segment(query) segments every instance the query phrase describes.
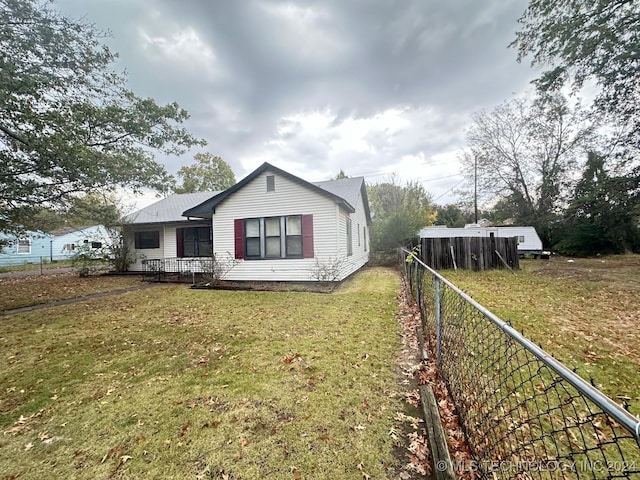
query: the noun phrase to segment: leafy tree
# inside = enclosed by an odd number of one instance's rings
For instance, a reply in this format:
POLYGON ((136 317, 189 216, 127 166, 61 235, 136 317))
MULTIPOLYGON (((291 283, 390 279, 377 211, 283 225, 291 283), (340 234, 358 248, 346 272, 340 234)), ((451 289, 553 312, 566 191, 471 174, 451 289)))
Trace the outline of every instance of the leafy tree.
POLYGON ((175 103, 162 106, 150 99, 140 98, 126 88, 126 76, 112 71, 111 64, 117 56, 99 41, 105 34, 89 23, 73 20, 53 11, 48 3, 35 0, 0 0, 0 231, 19 230, 27 218, 40 208, 64 205, 71 195, 104 187, 128 186, 137 189, 145 186, 166 191, 172 179, 150 153, 153 149, 169 154, 182 154, 188 147, 205 142, 196 139, 180 126, 189 115, 175 103))
POLYGON ((576 187, 573 198, 565 215, 564 223, 557 233, 559 240, 553 248, 560 253, 574 255, 590 255, 600 253, 622 253, 626 251, 640 251, 640 167, 628 175, 619 176, 611 175, 607 170, 606 157, 590 152, 582 177, 576 187))
POLYGON ((335 180, 347 178, 349 178, 344 171, 344 170, 341 169, 338 174, 334 177, 335 180))
POLYGON ((515 222, 540 228, 559 217, 567 203, 566 194, 572 182, 572 174, 579 163, 578 158, 592 137, 594 128, 586 115, 579 107, 571 108, 563 97, 556 95, 543 95, 532 101, 516 99, 503 103, 491 112, 480 112, 473 115, 471 125, 467 132, 467 141, 475 155, 463 157, 463 166, 470 181, 477 175, 478 189, 493 198, 501 208, 510 214, 515 222))
POLYGON ((35 209, 30 217, 22 220, 22 226, 27 230, 48 232, 66 226, 87 226, 101 224, 108 226, 116 225, 123 214, 123 209, 114 195, 108 192, 91 192, 84 194, 69 196, 67 205, 54 208, 42 207, 35 209))
POLYGON ((431 197, 425 190, 423 186, 416 182, 408 182, 405 186, 397 185, 395 177, 389 182, 373 185, 367 187, 372 216, 371 239, 371 247, 373 252, 387 252, 416 239, 421 228, 427 225, 432 224, 436 216, 432 203, 431 197))
POLYGON ((445 205, 433 205, 437 213, 437 217, 435 221, 435 225, 445 225, 453 228, 460 227, 464 227, 466 224, 474 222, 474 213, 460 205, 454 204, 449 204, 445 205))
POLYGON ((599 112, 613 115, 623 124, 629 125, 631 130, 627 145, 636 145, 640 136, 640 65, 637 58, 640 47, 640 2, 631 0, 530 0, 528 7, 519 21, 521 28, 511 46, 518 49, 518 62, 531 55, 532 65, 551 66, 536 81, 537 87, 543 91, 557 90, 567 82, 576 90, 580 89, 587 80, 595 80, 599 91, 594 103, 599 112))
POLYGON ((182 178, 182 185, 174 189, 176 193, 189 193, 201 191, 215 191, 224 190, 234 185, 236 182, 235 176, 230 166, 221 157, 212 155, 211 153, 198 153, 194 155, 195 164, 182 167, 178 172, 178 176, 182 178))

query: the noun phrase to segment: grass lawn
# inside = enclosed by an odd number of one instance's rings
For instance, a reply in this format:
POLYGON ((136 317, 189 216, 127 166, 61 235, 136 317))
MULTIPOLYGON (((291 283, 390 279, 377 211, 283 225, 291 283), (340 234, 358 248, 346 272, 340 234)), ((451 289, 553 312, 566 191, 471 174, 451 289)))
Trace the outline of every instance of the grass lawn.
POLYGON ((140 276, 91 276, 84 278, 80 278, 77 272, 17 277, 10 277, 0 278, 0 310, 14 309, 69 298, 83 296, 95 293, 120 289, 141 284, 140 276))
POLYGON ((640 287, 640 254, 586 259, 553 258, 549 260, 526 260, 521 262, 521 269, 515 276, 507 271, 470 272, 466 271, 443 271, 444 276, 503 319, 510 320, 515 327, 571 368, 578 367, 577 373, 587 380, 592 378, 604 392, 619 403, 629 402, 632 414, 640 416, 640 287))
POLYGON ((394 471, 392 431, 396 412, 403 408, 393 394, 398 381, 394 359, 400 347, 399 326, 395 318, 399 280, 397 273, 375 267, 363 271, 331 294, 191 290, 181 285, 169 285, 0 319, 0 350, 5 365, 0 374, 0 424, 0 470, 6 478, 96 478, 347 479, 386 478, 394 471))

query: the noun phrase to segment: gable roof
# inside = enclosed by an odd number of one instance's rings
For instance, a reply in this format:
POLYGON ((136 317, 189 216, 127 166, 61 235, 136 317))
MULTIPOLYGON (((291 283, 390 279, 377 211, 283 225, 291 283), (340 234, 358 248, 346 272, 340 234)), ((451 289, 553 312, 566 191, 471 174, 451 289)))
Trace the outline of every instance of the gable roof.
POLYGON ((175 222, 182 222, 189 221, 181 214, 184 210, 199 204, 222 192, 210 191, 208 192, 198 192, 183 194, 174 194, 158 201, 137 211, 122 217, 121 223, 128 224, 145 224, 175 222))
POLYGON ((319 182, 314 182, 315 185, 336 195, 343 198, 352 205, 357 205, 358 197, 362 196, 367 222, 367 224, 371 225, 371 218, 367 193, 365 184, 364 177, 350 177, 346 178, 319 182))
MULTIPOLYGON (((331 181, 314 184, 306 181, 266 162, 239 182, 233 186, 219 194, 200 203, 195 206, 184 211, 183 215, 188 217, 211 218, 217 206, 260 175, 267 171, 272 172, 334 201, 351 213, 355 212, 354 206, 357 202, 359 192, 364 190, 364 178, 342 179, 350 182, 342 182, 342 180, 331 181), (329 186, 329 184, 341 182, 341 184, 329 186)), ((364 202, 367 214, 367 220, 370 221, 368 209, 368 202, 364 202)), ((366 191, 363 197, 366 200, 366 191)))

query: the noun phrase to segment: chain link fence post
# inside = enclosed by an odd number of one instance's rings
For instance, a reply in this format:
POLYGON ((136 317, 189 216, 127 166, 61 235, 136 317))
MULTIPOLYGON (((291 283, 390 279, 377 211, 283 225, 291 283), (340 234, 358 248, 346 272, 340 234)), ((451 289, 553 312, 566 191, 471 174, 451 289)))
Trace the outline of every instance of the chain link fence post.
POLYGON ((434 309, 436 324, 436 340, 437 362, 438 366, 441 367, 442 361, 442 331, 441 312, 440 283, 440 279, 436 276, 434 276, 435 300, 435 305, 434 309))

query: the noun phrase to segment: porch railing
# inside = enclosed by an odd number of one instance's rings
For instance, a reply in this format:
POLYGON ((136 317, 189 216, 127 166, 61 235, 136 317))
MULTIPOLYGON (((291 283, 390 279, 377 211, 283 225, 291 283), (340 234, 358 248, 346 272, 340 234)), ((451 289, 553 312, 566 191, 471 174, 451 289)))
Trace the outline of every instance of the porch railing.
POLYGON ((194 284, 196 279, 201 277, 213 271, 213 259, 209 257, 177 258, 152 259, 147 259, 142 261, 143 277, 159 281, 165 280, 184 281, 191 280, 194 284))

